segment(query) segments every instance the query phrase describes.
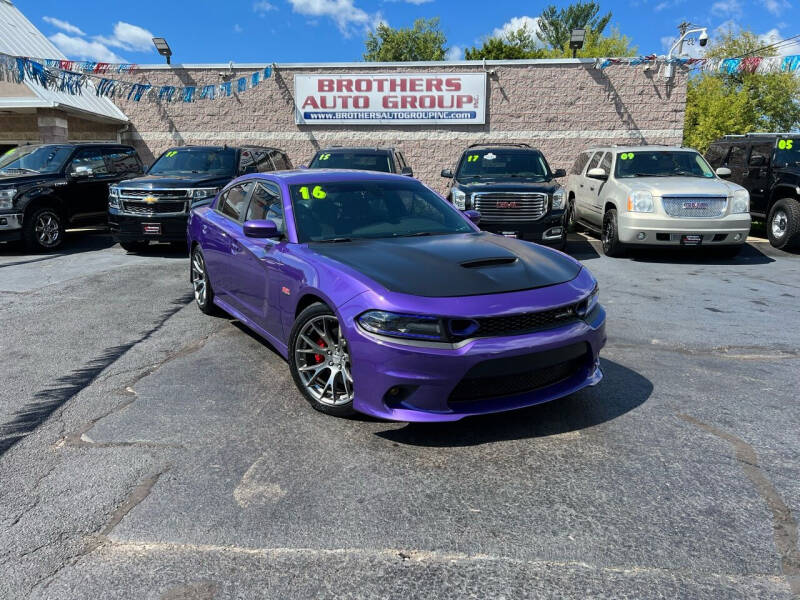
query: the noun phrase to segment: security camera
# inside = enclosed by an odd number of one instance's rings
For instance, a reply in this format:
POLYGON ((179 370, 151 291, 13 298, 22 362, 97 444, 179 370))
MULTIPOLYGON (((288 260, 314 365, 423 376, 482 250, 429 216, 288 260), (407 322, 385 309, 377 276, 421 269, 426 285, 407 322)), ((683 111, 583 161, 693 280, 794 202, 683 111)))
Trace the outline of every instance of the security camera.
POLYGON ((703 47, 707 45, 709 38, 707 33, 704 29, 699 37, 699 43, 701 47, 703 47))

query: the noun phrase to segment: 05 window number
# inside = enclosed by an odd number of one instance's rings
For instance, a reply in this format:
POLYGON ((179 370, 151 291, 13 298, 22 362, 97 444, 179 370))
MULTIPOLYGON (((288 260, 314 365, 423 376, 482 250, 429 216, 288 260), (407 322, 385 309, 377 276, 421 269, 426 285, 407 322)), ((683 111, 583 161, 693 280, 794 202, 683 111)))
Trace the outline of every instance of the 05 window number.
POLYGON ((783 150, 792 150, 793 148, 793 141, 795 140, 788 139, 784 140, 784 139, 778 141, 778 149, 783 150))
POLYGON ((308 186, 304 186, 300 187, 299 192, 302 199, 308 200, 312 197, 316 199, 323 199, 327 197, 327 194, 321 186, 317 185, 310 191, 308 186))

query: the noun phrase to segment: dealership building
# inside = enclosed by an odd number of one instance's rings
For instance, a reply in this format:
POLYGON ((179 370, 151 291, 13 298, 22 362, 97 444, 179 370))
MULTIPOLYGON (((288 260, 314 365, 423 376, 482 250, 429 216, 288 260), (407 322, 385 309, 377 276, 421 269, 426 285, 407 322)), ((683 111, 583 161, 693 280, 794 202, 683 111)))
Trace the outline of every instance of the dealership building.
MULTIPOLYGON (((34 83, 0 82, 0 145, 10 146, 40 141, 114 140, 134 144, 147 165, 169 146, 188 144, 235 145, 244 143, 279 147, 287 151, 296 166, 306 163, 317 149, 332 146, 399 146, 417 177, 441 190, 440 169, 453 166, 464 147, 481 142, 526 143, 541 149, 553 168, 569 168, 578 152, 591 145, 639 143, 681 144, 686 102, 686 72, 680 69, 667 81, 657 67, 614 65, 598 70, 594 59, 558 59, 554 60, 427 62, 423 63, 181 64, 142 65, 119 76, 126 81, 153 86, 148 96, 137 101, 124 95, 112 99, 95 96, 89 89, 76 96, 44 89, 34 83), (157 100, 157 91, 165 86, 198 88, 194 102, 157 100), (233 83, 230 95, 220 94, 213 100, 199 98, 201 88, 233 83), (237 91, 237 81, 266 71, 258 85, 237 91)), ((0 52, 26 56, 63 58, 62 54, 7 0, 0 0, 0 52)))

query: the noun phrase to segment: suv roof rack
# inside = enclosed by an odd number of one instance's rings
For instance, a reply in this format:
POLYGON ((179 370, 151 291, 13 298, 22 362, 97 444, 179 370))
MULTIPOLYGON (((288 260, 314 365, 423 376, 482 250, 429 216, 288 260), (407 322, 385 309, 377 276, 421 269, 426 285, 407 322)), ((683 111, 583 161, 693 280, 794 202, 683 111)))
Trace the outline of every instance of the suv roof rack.
POLYGON ((520 142, 514 143, 508 142, 504 143, 482 142, 469 145, 468 148, 472 148, 482 146, 497 146, 520 147, 531 148, 530 144, 520 142))
POLYGON ((751 137, 761 137, 784 136, 788 136, 797 135, 797 133, 785 132, 750 132, 752 133, 740 134, 729 134, 722 136, 721 140, 736 139, 741 139, 751 137))

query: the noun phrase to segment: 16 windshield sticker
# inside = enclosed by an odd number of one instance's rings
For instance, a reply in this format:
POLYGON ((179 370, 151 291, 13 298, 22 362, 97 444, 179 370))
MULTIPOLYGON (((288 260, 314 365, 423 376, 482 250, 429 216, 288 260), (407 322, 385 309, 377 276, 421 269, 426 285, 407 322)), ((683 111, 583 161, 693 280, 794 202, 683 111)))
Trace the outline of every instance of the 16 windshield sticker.
POLYGON ((316 185, 309 193, 309 186, 303 186, 299 188, 299 192, 302 199, 308 200, 312 197, 316 199, 323 199, 327 197, 327 193, 325 191, 320 185, 316 185))

